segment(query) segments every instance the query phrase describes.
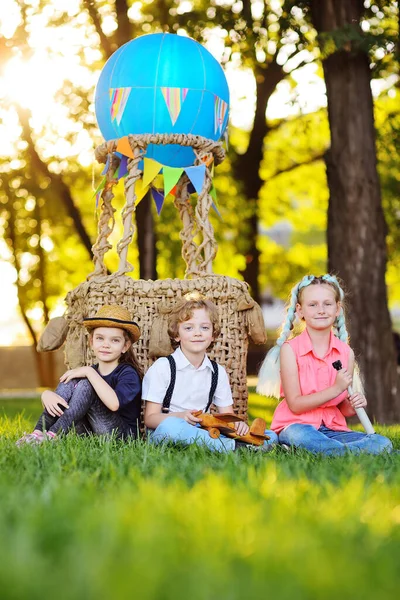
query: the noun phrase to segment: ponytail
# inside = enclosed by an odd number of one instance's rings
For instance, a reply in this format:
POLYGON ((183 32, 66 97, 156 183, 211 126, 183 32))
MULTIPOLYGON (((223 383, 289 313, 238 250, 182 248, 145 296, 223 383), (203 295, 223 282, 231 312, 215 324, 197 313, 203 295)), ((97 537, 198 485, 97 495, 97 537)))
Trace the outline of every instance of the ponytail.
POLYGON ((287 314, 275 346, 271 348, 263 362, 260 369, 258 382, 256 390, 259 394, 275 397, 279 399, 280 395, 280 353, 282 345, 287 341, 293 328, 294 323, 296 316, 296 307, 298 300, 298 296, 301 289, 309 285, 315 276, 305 276, 301 281, 292 288, 289 303, 287 309, 287 314))

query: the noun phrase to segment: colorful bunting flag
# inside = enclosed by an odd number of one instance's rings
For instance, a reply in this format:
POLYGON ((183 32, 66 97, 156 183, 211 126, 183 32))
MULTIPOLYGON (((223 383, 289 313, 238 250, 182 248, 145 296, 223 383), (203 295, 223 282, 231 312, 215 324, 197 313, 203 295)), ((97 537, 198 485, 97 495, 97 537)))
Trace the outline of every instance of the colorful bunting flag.
POLYGON ((128 157, 124 155, 123 154, 120 161, 119 170, 119 178, 121 178, 125 176, 128 172, 127 161, 128 161, 128 157))
POLYGON ((96 200, 95 204, 96 210, 98 209, 101 196, 102 192, 102 190, 98 191, 100 192, 97 192, 96 196, 96 200))
POLYGON ((110 88, 111 114, 111 121, 116 120, 119 125, 127 102, 132 88, 130 87, 125 87, 123 88, 110 88))
POLYGON ((192 183, 197 193, 200 194, 202 190, 204 183, 206 167, 205 165, 201 165, 197 166, 187 167, 184 170, 192 183))
POLYGON ((143 163, 144 161, 143 174, 143 185, 148 186, 155 178, 159 173, 163 166, 162 164, 152 159, 144 158, 143 163))
POLYGON ((219 132, 221 135, 223 124, 227 110, 228 104, 220 98, 218 96, 214 96, 214 127, 215 133, 219 132))
POLYGON ((96 196, 100 192, 104 189, 106 182, 106 177, 103 177, 103 178, 100 183, 99 183, 92 196, 92 198, 96 196))
POLYGON ((138 179, 135 183, 135 192, 136 196, 135 207, 137 206, 149 190, 149 186, 143 186, 143 179, 138 179))
POLYGON ((162 174, 160 172, 154 179, 151 185, 159 190, 163 190, 164 188, 164 178, 162 174))
POLYGON ((224 133, 224 139, 226 146, 227 151, 229 151, 229 140, 228 131, 228 127, 227 127, 224 133))
POLYGON ((151 190, 152 195, 156 206, 156 209, 159 216, 161 214, 160 213, 162 209, 164 201, 164 195, 161 191, 156 189, 157 188, 152 187, 151 190))
POLYGON ((211 153, 204 155, 201 160, 203 161, 202 162, 208 166, 210 166, 214 159, 212 153, 211 153))
POLYGON ((130 146, 129 141, 127 136, 120 138, 117 143, 116 151, 130 158, 134 158, 133 152, 130 146))
POLYGON ((214 210, 220 219, 222 220, 222 217, 218 208, 216 204, 213 201, 212 205, 211 205, 214 210))
POLYGON ((163 170, 164 180, 164 195, 167 196, 172 190, 176 185, 180 178, 184 170, 183 168, 170 167, 164 166, 163 170))
POLYGON ((215 211, 221 220, 222 220, 222 217, 219 210, 219 206, 217 197, 216 190, 213 184, 209 193, 212 198, 213 198, 214 202, 212 202, 212 207, 215 211))
POLYGON ((167 106, 169 113, 171 119, 172 125, 175 125, 177 119, 178 119, 183 103, 185 100, 188 92, 188 88, 161 87, 161 91, 167 106))

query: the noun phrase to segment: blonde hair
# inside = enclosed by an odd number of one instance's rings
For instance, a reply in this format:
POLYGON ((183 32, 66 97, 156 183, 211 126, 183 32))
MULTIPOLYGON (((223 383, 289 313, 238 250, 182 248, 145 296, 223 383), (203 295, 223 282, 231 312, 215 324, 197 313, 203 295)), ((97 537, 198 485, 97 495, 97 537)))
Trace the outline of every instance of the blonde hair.
MULTIPOLYGON (((275 346, 269 351, 260 368, 257 389, 257 393, 267 396, 273 396, 280 399, 280 351, 282 346, 288 339, 293 329, 296 316, 296 305, 301 302, 303 289, 311 285, 328 285, 333 289, 336 302, 341 302, 341 308, 339 314, 336 318, 333 327, 334 335, 344 342, 348 344, 349 338, 346 326, 344 308, 344 300, 345 294, 338 279, 333 275, 328 274, 321 276, 307 275, 298 283, 292 288, 291 293, 287 307, 287 314, 281 328, 280 333, 275 346)), ((358 367, 359 366, 355 365, 353 381, 353 387, 355 391, 362 391, 363 388, 358 367)))
MULTIPOLYGON (((201 309, 205 309, 209 316, 213 329, 213 338, 217 337, 221 332, 217 307, 212 301, 197 293, 186 294, 182 300, 177 303, 171 311, 168 320, 168 332, 173 348, 175 349, 180 345, 176 340, 179 334, 179 325, 184 322, 192 318, 195 310, 201 309)), ((210 347, 213 346, 211 342, 210 347)))

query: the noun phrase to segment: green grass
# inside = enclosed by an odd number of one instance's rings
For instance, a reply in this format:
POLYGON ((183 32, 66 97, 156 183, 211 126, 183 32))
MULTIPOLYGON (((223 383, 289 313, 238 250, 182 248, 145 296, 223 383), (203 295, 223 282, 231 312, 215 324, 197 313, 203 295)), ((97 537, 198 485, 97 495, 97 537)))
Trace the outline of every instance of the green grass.
MULTIPOLYGON (((154 448, 143 442, 124 443, 72 436, 37 447, 15 448, 14 440, 25 430, 30 430, 40 408, 39 401, 24 401, 24 415, 16 416, 16 408, 22 408, 22 401, 0 401, 0 492, 0 576, 2 600, 51 597, 59 599, 189 599, 194 600, 276 598, 285 600, 355 598, 371 599, 395 598, 400 584, 398 561, 400 546, 400 456, 329 458, 304 453, 286 454, 278 449, 266 455, 239 452, 220 457, 200 448, 154 448)), ((274 406, 251 392, 251 416, 265 416, 269 422, 274 406)), ((400 448, 400 427, 380 428, 400 448)))

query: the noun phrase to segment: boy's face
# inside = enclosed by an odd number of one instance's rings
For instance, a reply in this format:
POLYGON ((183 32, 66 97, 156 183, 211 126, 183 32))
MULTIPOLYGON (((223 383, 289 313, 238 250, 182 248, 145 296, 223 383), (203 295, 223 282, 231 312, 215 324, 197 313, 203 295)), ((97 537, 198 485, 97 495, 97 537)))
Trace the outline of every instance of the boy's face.
POLYGON ((213 340, 213 328, 208 311, 203 308, 201 309, 196 309, 193 311, 193 315, 190 319, 179 324, 178 329, 178 336, 175 340, 181 344, 180 345, 183 352, 189 354, 204 354, 213 340))

